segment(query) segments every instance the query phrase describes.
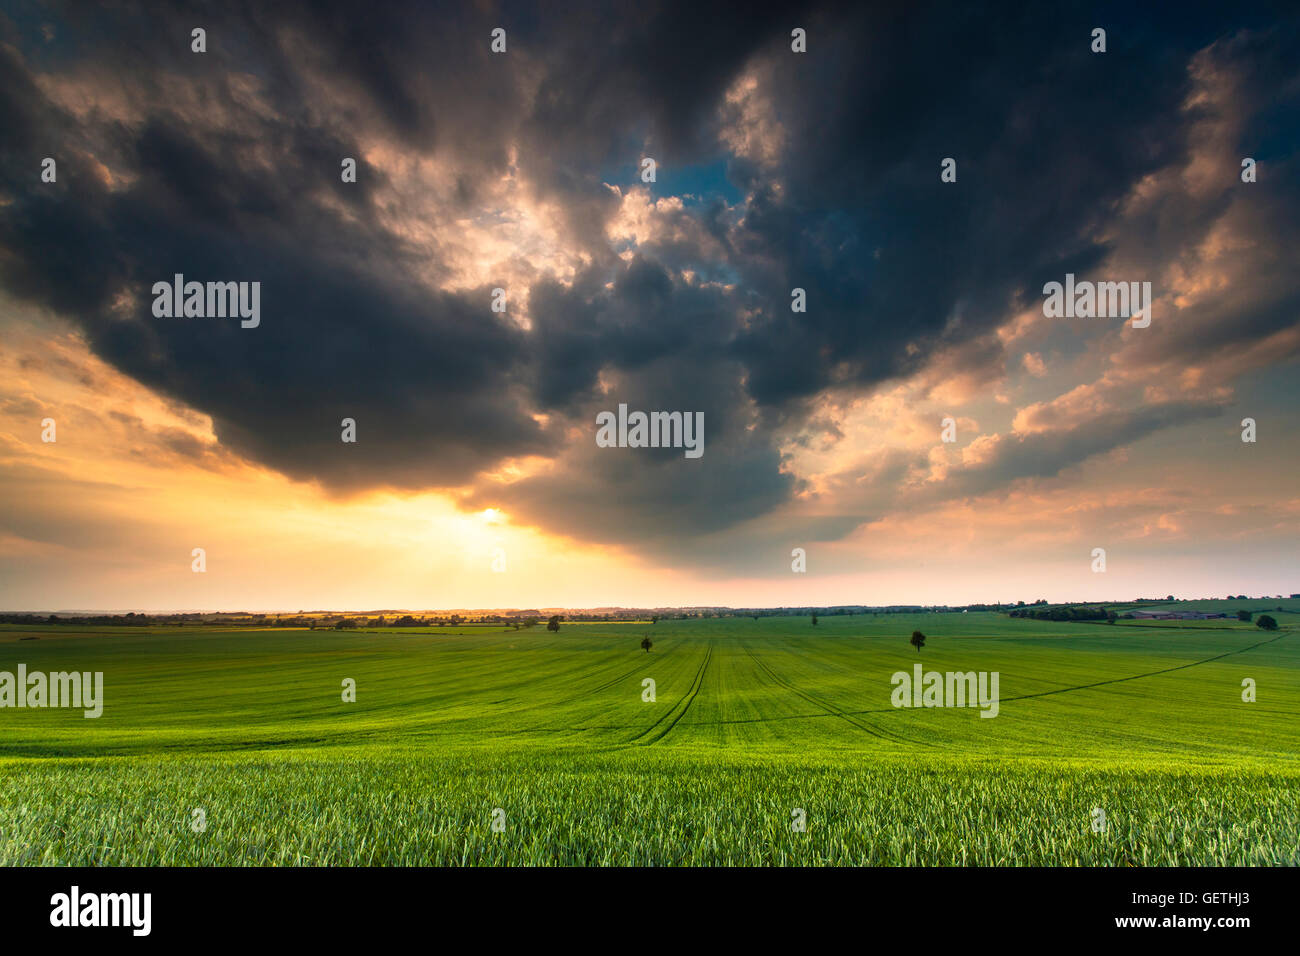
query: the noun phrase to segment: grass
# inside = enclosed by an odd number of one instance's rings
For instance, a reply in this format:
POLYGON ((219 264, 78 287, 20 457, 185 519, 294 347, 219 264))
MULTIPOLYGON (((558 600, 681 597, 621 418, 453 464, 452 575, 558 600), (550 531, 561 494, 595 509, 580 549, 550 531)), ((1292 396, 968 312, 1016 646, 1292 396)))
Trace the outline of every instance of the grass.
POLYGON ((1027 621, 987 613, 804 618, 717 619, 627 624, 566 624, 558 635, 535 629, 436 628, 432 633, 184 628, 0 628, 0 669, 104 671, 105 713, 96 721, 67 710, 0 709, 0 864, 623 864, 1244 865, 1300 863, 1300 647, 1291 613, 1272 634, 1248 624, 1149 628, 1027 621), (928 670, 999 671, 1001 704, 996 719, 980 719, 975 708, 892 708, 890 676, 919 662, 928 670), (919 655, 906 641, 914 627, 930 636, 919 655), (1244 678, 1256 681, 1257 702, 1241 701, 1244 678), (356 703, 340 699, 344 678, 356 681, 356 703), (655 680, 657 701, 641 700, 645 677, 655 680), (806 833, 790 827, 796 807, 805 811, 806 833), (1095 807, 1106 813, 1105 833, 1091 828, 1095 807), (191 828, 195 808, 204 810, 206 829, 191 828), (647 632, 655 642, 649 655, 637 646, 647 632), (499 807, 506 828, 490 826, 499 807))

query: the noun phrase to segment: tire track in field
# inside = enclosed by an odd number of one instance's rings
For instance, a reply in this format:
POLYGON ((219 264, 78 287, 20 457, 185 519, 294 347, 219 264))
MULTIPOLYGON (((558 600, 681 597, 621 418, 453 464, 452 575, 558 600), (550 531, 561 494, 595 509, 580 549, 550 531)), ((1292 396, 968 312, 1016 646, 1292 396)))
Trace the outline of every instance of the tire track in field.
MULTIPOLYGON (((627 679, 643 669, 642 665, 638 665, 597 686, 583 690, 575 696, 563 698, 557 701, 546 701, 515 708, 510 710, 493 712, 494 716, 506 717, 524 714, 541 709, 551 710, 571 704, 585 701, 597 694, 627 679)), ((458 718, 463 721, 472 721, 480 718, 476 717, 458 718)))
POLYGON ((625 680, 640 671, 644 671, 644 667, 641 663, 631 669, 608 681, 595 687, 588 689, 576 697, 567 699, 561 703, 569 703, 584 699, 590 695, 604 690, 617 684, 625 680))
MULTIPOLYGON (((549 711, 571 704, 588 701, 592 696, 616 685, 643 670, 644 664, 639 664, 596 686, 583 689, 575 695, 557 700, 548 700, 507 709, 500 709, 497 704, 517 699, 509 698, 499 702, 492 702, 493 709, 485 713, 441 719, 431 726, 445 728, 441 730, 424 729, 420 733, 430 736, 443 736, 459 734, 463 731, 457 725, 471 725, 487 716, 499 718, 513 717, 544 709, 549 711)), ((615 728, 604 727, 596 728, 575 727, 571 728, 525 727, 517 729, 532 733, 541 732, 559 732, 563 730, 610 729, 629 729, 626 725, 615 728)))
POLYGON ((1254 644, 1197 661, 1145 673, 1052 690, 1001 698, 1001 702, 1036 698, 1135 680, 1199 666, 1252 650, 1279 640, 1286 635, 1281 634, 1271 639, 1260 641, 1254 644))
POLYGON ((918 743, 870 724, 864 721, 854 720, 843 711, 797 687, 792 683, 776 674, 774 670, 751 651, 747 645, 742 645, 745 651, 762 672, 774 682, 821 709, 828 715, 839 717, 851 725, 881 739, 889 739, 897 742, 918 743))
POLYGON ((664 721, 671 719, 665 728, 654 737, 643 743, 652 744, 660 740, 669 733, 689 709, 702 686, 703 678, 710 662, 713 648, 712 641, 708 646, 703 660, 686 695, 645 730, 633 737, 630 742, 636 742, 652 732, 664 721))
MULTIPOLYGON (((492 715, 498 717, 512 717, 543 709, 551 710, 571 704, 587 701, 594 695, 616 685, 643 670, 643 665, 640 664, 597 686, 585 689, 576 695, 555 701, 545 701, 511 709, 493 711, 492 715)), ((452 721, 443 722, 471 722, 481 719, 479 715, 457 718, 452 721)), ((547 729, 545 728, 521 728, 533 732, 547 729)))
MULTIPOLYGON (((1199 666, 1249 651, 1272 643, 1283 638, 1287 634, 1280 634, 1273 638, 1200 660, 1139 674, 1011 697, 1000 698, 1000 703, 1041 697, 1141 679, 1199 666)), ((882 708, 841 711, 832 711, 822 702, 786 684, 787 687, 806 700, 837 716, 846 717, 867 714, 885 714, 907 712, 914 708, 882 708)), ((796 714, 774 717, 735 718, 708 722, 722 724, 760 723, 819 718, 827 714, 796 714)), ((925 743, 907 738, 898 738, 911 743, 925 743)), ((755 656, 745 647, 746 651, 762 666, 755 656)))
MULTIPOLYGON (((1080 685, 1071 686, 1012 697, 1000 698, 1000 702, 1029 699, 1081 690, 1146 678, 1202 665, 1236 655, 1270 644, 1289 635, 1283 633, 1273 638, 1200 660, 1154 671, 1080 685)), ((819 719, 829 715, 846 717, 867 714, 886 714, 907 713, 915 708, 896 708, 892 707, 834 712, 824 704, 793 688, 789 688, 809 702, 820 708, 821 713, 782 715, 784 716, 727 718, 701 722, 699 726, 764 723, 796 720, 819 719)), ((561 730, 579 731, 600 730, 628 730, 627 725, 587 725, 579 727, 553 728, 557 732, 561 730)), ((655 728, 667 715, 633 739, 634 741, 655 728)), ((907 738, 898 738, 909 743, 929 744, 907 738)), ((536 730, 551 730, 552 728, 539 728, 536 730)), ((750 656, 755 656, 745 647, 750 656)))

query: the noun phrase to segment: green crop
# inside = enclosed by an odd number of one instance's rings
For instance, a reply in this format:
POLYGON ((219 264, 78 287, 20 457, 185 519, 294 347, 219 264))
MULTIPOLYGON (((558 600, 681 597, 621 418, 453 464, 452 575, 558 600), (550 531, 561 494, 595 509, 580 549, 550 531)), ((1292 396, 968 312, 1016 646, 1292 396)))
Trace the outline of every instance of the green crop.
POLYGON ((972 614, 822 616, 814 629, 806 617, 564 625, 560 632, 460 627, 427 632, 50 626, 0 629, 0 671, 103 671, 104 711, 96 720, 75 709, 0 709, 0 865, 444 864, 749 865, 1272 865, 1300 863, 1300 646, 1293 614, 1277 614, 1282 630, 1268 634, 1238 621, 1154 627, 1036 621, 972 614), (928 671, 1000 673, 998 717, 982 719, 977 708, 895 708, 890 677, 919 663, 928 671), (928 636, 920 653, 908 641, 913 629, 928 636), (343 681, 355 681, 356 701, 343 701, 343 681), (1245 679, 1255 682, 1256 701, 1241 699, 1245 679), (655 701, 643 700, 644 680, 654 680, 655 701))

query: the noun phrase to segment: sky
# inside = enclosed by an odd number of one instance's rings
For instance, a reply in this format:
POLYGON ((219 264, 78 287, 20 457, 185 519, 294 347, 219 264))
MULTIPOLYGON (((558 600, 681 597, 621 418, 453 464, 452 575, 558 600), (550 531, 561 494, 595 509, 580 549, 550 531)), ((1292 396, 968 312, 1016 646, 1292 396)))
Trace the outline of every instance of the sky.
POLYGON ((1131 4, 711 4, 700 0, 579 5, 475 3, 210 3, 73 5, 19 2, 0 10, 0 609, 297 610, 1050 602, 1300 593, 1300 459, 1294 423, 1300 388, 1300 15, 1264 5, 1180 6, 1177 16, 1131 4), (703 450, 601 446, 597 416, 619 408, 703 415, 703 450), (257 326, 226 316, 158 315, 154 284, 185 281, 259 283, 257 326), (1076 282, 1150 282, 1151 318, 1050 316, 1044 286, 1076 282))

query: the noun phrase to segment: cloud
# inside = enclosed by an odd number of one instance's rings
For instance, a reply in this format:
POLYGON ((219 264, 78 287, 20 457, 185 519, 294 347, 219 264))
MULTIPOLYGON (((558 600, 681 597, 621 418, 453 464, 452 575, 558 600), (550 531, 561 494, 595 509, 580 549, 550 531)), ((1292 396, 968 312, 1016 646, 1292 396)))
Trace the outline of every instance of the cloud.
POLYGON ((77 12, 46 31, 8 20, 0 34, 0 284, 8 294, 63 317, 108 366, 210 422, 212 439, 145 426, 141 439, 155 452, 221 469, 233 455, 342 495, 380 488, 448 490, 468 507, 499 506, 515 521, 597 543, 631 536, 663 560, 729 560, 728 547, 809 523, 840 536, 881 515, 1057 476, 1098 455, 1221 414, 1238 379, 1300 355, 1300 289, 1289 258, 1298 222, 1295 143, 1275 132, 1296 116, 1295 19, 1263 32, 1240 31, 1225 12, 1114 31, 1112 53, 1091 55, 1080 23, 1034 4, 937 16, 797 3, 738 17, 723 4, 652 3, 539 15, 523 5, 382 5, 359 18, 344 5, 286 3, 252 12, 204 9, 210 53, 188 51, 192 13, 77 12), (1160 298, 1150 332, 1042 322, 1038 290, 1066 272, 1152 278, 1160 298), (595 448, 594 415, 623 401, 633 408, 704 412, 705 457, 595 448), (262 282, 262 325, 151 316, 149 287, 172 277, 262 282), (935 451, 937 419, 957 415, 966 446, 935 451), (896 402, 892 421, 855 422, 851 408, 896 402), (1261 182, 1240 184, 1238 161, 1258 154, 1261 182), (790 23, 808 28, 809 53, 790 52, 790 23), (43 156, 59 157, 58 183, 38 182, 43 156), (489 30, 506 25, 510 52, 490 53, 489 30), (636 178, 643 155, 659 161, 659 183, 636 178), (358 183, 339 182, 341 157, 358 159, 358 183), (940 182, 940 159, 957 159, 957 183, 940 182), (356 419, 358 443, 340 442, 341 419, 356 419), (507 313, 489 309, 495 287, 507 289, 507 313), (807 311, 790 310, 794 287, 806 291, 807 311))

